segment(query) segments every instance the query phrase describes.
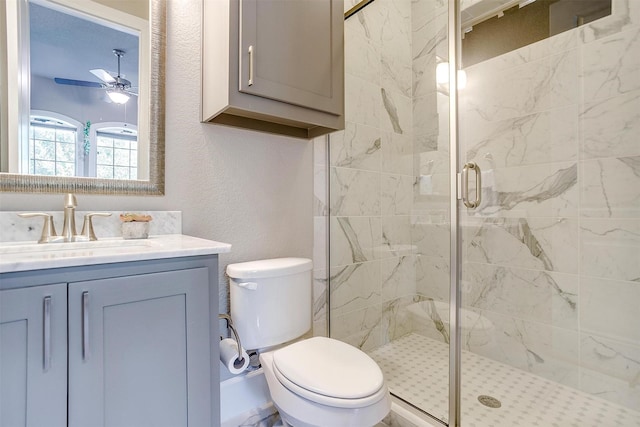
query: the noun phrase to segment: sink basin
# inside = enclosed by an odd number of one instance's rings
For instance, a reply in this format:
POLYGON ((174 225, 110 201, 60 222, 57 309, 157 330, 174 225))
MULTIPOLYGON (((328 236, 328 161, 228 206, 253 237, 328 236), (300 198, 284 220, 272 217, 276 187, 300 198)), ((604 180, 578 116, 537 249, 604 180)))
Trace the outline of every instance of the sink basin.
POLYGON ((170 235, 152 236, 147 239, 135 239, 127 240, 120 238, 105 238, 97 241, 39 244, 35 242, 20 242, 0 243, 0 274, 32 270, 67 267, 168 258, 217 254, 230 251, 231 245, 227 244, 178 234, 170 235))
POLYGON ((106 249, 123 248, 146 246, 150 246, 154 243, 148 240, 127 240, 116 238, 84 242, 49 243, 41 244, 34 242, 20 242, 2 243, 0 246, 0 255, 3 256, 13 254, 25 255, 38 253, 90 251, 106 249))

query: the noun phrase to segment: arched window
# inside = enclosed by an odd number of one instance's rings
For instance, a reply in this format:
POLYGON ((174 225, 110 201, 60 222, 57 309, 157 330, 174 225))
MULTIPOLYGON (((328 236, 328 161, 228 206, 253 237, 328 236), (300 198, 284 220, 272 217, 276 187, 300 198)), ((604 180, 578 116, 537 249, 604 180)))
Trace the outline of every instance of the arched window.
POLYGON ((33 111, 30 117, 28 156, 28 174, 56 176, 80 176, 77 172, 82 170, 78 166, 79 158, 78 151, 78 135, 82 125, 78 122, 68 117, 53 112, 33 111))
POLYGON ((138 152, 137 129, 135 125, 119 123, 96 123, 91 126, 92 139, 96 142, 93 144, 96 153, 95 164, 90 167, 90 171, 96 170, 94 176, 105 179, 117 179, 134 180, 138 178, 138 152))

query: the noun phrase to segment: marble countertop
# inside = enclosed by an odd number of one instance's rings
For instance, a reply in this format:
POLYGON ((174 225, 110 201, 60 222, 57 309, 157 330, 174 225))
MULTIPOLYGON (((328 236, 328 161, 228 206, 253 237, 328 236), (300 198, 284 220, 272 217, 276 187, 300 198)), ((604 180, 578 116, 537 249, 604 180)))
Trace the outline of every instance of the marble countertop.
POLYGON ((231 244, 224 243, 178 234, 151 236, 147 239, 127 240, 120 238, 106 238, 91 242, 54 243, 40 244, 32 241, 4 243, 0 244, 0 273, 4 273, 101 264, 205 255, 211 255, 230 252, 231 244))

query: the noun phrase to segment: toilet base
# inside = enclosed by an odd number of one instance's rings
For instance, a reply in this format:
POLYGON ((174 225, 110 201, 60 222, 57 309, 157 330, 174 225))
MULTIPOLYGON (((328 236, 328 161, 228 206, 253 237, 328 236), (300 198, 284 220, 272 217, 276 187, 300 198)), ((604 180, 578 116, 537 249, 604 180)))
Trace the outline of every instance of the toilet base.
POLYGON ((260 358, 272 400, 279 412, 285 427, 373 427, 389 413, 391 405, 391 399, 388 390, 379 401, 364 407, 350 409, 327 406, 312 402, 293 393, 280 383, 273 370, 273 356, 271 352, 260 354, 260 358))

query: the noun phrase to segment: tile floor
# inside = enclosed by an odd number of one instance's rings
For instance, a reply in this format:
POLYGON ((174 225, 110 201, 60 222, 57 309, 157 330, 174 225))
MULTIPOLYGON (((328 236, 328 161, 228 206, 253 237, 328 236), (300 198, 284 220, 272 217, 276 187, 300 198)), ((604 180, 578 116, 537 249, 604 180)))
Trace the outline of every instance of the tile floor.
MULTIPOLYGON (((464 427, 640 427, 640 413, 523 371, 465 351, 462 357, 462 399, 461 420, 464 427), (489 395, 501 401, 501 408, 488 408, 478 401, 478 395, 489 395)), ((370 352, 371 357, 380 365, 392 393, 443 420, 447 421, 448 395, 448 368, 449 350, 448 345, 417 334, 410 334, 370 352)))

